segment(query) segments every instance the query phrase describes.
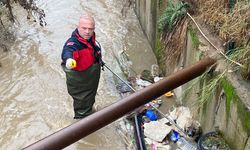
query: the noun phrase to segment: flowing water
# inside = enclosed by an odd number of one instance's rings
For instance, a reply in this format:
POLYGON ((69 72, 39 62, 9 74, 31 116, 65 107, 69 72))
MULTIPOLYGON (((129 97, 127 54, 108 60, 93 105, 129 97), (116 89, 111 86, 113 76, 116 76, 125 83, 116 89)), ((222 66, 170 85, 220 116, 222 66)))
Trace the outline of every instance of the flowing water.
MULTIPOLYGON (((60 55, 64 43, 75 28, 79 18, 82 14, 89 13, 93 15, 96 21, 96 29, 97 39, 101 44, 103 48, 103 57, 107 65, 112 66, 113 71, 122 75, 117 59, 124 50, 130 50, 136 46, 137 51, 142 51, 147 55, 151 55, 147 41, 142 32, 136 17, 132 9, 128 8, 125 16, 121 14, 124 2, 123 0, 76 0, 72 1, 50 0, 38 0, 37 5, 45 10, 47 26, 42 27, 36 22, 26 20, 26 12, 20 8, 15 6, 17 22, 15 26, 17 39, 14 45, 9 52, 1 54, 0 81, 0 107, 1 111, 0 126, 0 149, 10 150, 23 148, 28 145, 73 123, 73 112, 72 99, 67 92, 65 79, 65 75, 60 65, 61 61, 60 55), (143 46, 138 46, 137 40, 143 46)), ((64 149, 76 149, 87 150, 96 149, 109 150, 126 149, 124 141, 118 133, 116 124, 113 123, 105 127, 64 149)), ((107 70, 102 72, 96 100, 101 107, 107 106, 120 99, 120 97, 115 87, 114 76, 107 70)), ((148 64, 141 65, 140 70, 144 67, 148 69, 151 62, 147 61, 148 64)))

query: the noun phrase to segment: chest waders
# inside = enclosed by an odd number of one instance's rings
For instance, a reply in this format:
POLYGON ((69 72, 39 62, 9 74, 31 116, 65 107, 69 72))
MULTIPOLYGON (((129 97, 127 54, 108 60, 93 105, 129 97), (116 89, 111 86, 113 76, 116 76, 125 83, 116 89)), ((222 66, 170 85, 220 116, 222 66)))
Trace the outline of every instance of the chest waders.
POLYGON ((91 66, 86 70, 80 72, 80 71, 69 70, 64 67, 63 68, 66 74, 66 81, 68 92, 72 97, 73 99, 73 104, 75 116, 74 119, 78 119, 83 118, 91 114, 92 112, 92 107, 95 102, 95 97, 97 90, 100 77, 100 64, 94 64, 91 66))

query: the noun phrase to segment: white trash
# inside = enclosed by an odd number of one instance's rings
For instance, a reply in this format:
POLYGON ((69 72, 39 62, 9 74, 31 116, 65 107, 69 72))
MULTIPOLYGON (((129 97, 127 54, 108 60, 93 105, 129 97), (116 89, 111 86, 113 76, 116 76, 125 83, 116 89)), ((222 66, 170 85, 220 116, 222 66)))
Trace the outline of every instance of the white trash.
POLYGON ((136 82, 137 85, 140 86, 145 87, 150 85, 153 84, 145 80, 139 79, 137 79, 136 82))
POLYGON ((198 147, 197 149, 198 145, 196 143, 187 141, 185 138, 181 137, 180 138, 177 143, 179 148, 182 150, 198 150, 198 147))

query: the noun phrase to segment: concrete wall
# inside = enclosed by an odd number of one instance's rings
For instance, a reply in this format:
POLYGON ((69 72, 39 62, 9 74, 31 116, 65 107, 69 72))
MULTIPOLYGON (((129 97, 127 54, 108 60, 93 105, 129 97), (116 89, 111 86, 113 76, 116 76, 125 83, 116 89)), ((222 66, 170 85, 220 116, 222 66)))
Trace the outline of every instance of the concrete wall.
MULTIPOLYGON (((204 95, 211 91, 207 91, 202 90, 210 81, 214 81, 216 76, 224 72, 226 65, 224 61, 218 61, 218 65, 216 71, 200 80, 196 79, 178 88, 182 90, 177 93, 185 94, 184 99, 182 94, 177 96, 177 97, 181 98, 182 103, 187 106, 192 110, 194 116, 198 119, 202 126, 203 132, 206 133, 212 131, 219 130, 223 135, 226 140, 229 144, 232 149, 237 150, 248 150, 250 145, 249 134, 250 136, 250 114, 249 89, 242 83, 245 81, 239 81, 238 75, 226 72, 213 89, 212 94, 207 100, 206 102, 201 105, 197 104, 198 100, 205 97, 204 95)), ((184 62, 184 66, 187 66, 195 62, 199 61, 201 57, 205 52, 210 53, 213 51, 210 45, 206 42, 204 40, 201 35, 197 35, 201 42, 199 48, 193 44, 191 34, 190 36, 190 30, 187 34, 187 43, 185 55, 183 55, 184 62)))
POLYGON ((142 29, 143 30, 145 35, 146 35, 151 46, 153 48, 155 47, 156 31, 156 26, 157 20, 156 22, 157 14, 157 4, 158 0, 135 0, 135 12, 141 25, 142 29))

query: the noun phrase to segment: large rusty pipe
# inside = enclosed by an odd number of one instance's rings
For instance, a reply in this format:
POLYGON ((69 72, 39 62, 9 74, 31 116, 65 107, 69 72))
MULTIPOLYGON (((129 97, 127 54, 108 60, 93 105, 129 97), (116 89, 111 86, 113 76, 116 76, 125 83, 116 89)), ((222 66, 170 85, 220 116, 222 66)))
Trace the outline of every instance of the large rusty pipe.
POLYGON ((91 115, 77 122, 54 133, 30 145, 23 149, 28 150, 53 150, 62 149, 90 134, 107 125, 123 116, 128 113, 141 106, 142 106, 150 101, 159 97, 165 93, 172 90, 185 83, 199 76, 206 71, 206 69, 215 63, 215 60, 210 58, 206 58, 202 60, 191 66, 177 72, 149 86, 145 88, 140 90, 133 94, 91 115))

